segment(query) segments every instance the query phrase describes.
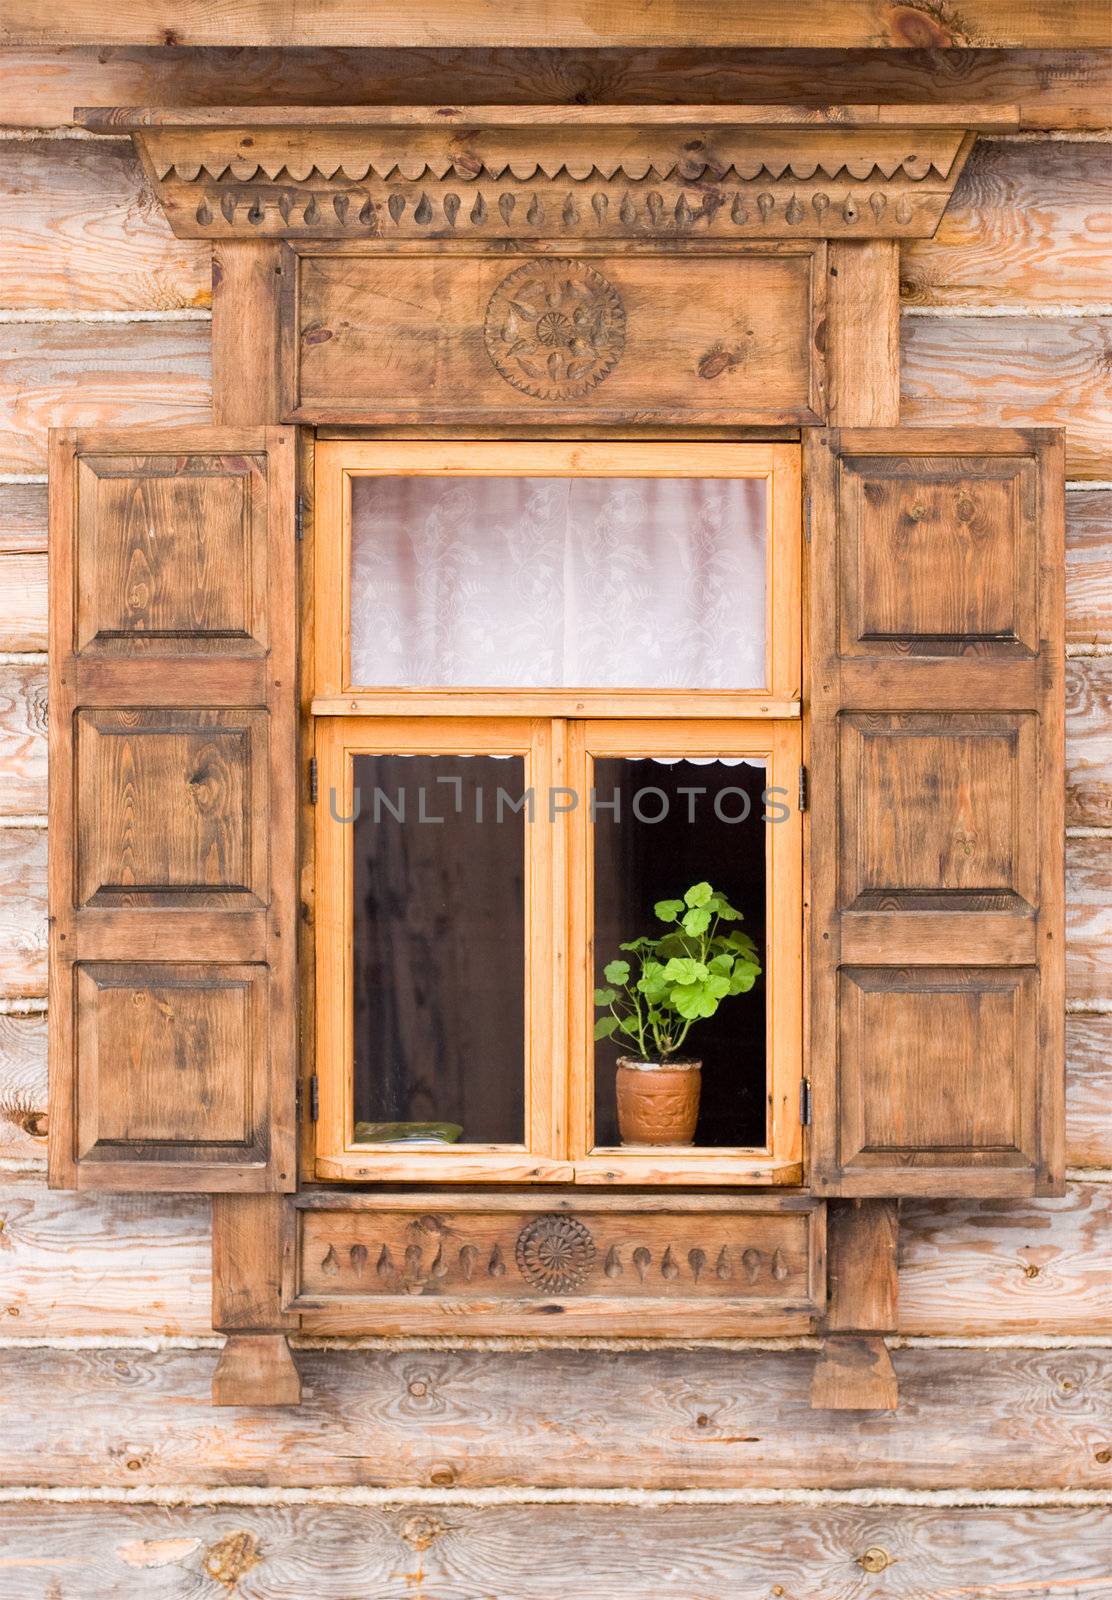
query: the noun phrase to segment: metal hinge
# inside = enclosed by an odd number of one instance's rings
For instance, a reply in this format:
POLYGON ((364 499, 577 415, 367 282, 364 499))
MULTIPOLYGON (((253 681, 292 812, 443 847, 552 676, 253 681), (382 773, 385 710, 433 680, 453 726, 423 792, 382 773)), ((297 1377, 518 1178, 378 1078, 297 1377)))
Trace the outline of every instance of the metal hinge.
POLYGON ((811 1091, 809 1078, 803 1077, 800 1083, 800 1121, 802 1126, 809 1126, 811 1122, 811 1091))
POLYGON ((804 502, 804 530, 806 543, 810 545, 812 534, 812 504, 811 495, 806 495, 804 502))
POLYGON ((317 1074, 313 1073, 309 1079, 309 1120, 314 1123, 318 1122, 319 1114, 319 1084, 317 1074))
POLYGON ((807 769, 804 765, 800 765, 798 783, 798 811, 803 812, 808 809, 809 792, 808 775, 807 769))
POLYGON ((316 805, 318 801, 319 789, 318 764, 317 758, 312 756, 309 763, 309 795, 311 804, 316 805))
POLYGON ((295 531, 297 540, 302 542, 304 535, 305 503, 303 495, 299 493, 296 498, 295 519, 295 531))

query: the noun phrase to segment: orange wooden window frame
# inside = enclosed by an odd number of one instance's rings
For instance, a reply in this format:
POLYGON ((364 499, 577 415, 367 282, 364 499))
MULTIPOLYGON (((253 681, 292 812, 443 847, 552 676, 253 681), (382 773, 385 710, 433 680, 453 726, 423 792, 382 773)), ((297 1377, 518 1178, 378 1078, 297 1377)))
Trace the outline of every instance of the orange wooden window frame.
POLYGON ((800 451, 797 445, 773 444, 344 441, 319 441, 316 447, 313 711, 319 788, 316 828, 316 1062, 320 1092, 313 1175, 321 1180, 623 1184, 793 1184, 803 1177, 798 1091, 803 1071, 803 828, 794 795, 801 754, 800 451), (360 474, 763 477, 769 482, 767 682, 759 691, 443 688, 382 689, 349 682, 350 479, 360 474), (762 1148, 688 1148, 654 1152, 593 1148, 592 950, 590 917, 592 857, 589 812, 582 806, 550 823, 544 798, 551 786, 588 792, 592 757, 605 754, 753 755, 767 762, 766 786, 786 791, 790 816, 766 829, 769 906, 767 1018, 769 1044, 767 1136, 762 1148), (525 1127, 521 1146, 460 1144, 445 1150, 372 1149, 353 1145, 352 1066, 352 830, 332 820, 332 793, 341 816, 351 812, 353 757, 359 753, 517 753, 539 798, 537 820, 526 828, 525 1127))

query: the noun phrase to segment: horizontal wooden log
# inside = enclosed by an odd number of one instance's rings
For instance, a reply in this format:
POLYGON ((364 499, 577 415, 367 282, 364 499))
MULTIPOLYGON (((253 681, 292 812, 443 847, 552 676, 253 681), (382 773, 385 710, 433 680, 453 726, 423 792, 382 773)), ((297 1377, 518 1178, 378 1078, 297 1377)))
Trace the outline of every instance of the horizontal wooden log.
POLYGON ((70 123, 75 105, 396 104, 455 103, 465 72, 469 99, 478 104, 554 103, 789 102, 818 106, 841 101, 1019 103, 1024 127, 1087 127, 1106 121, 1112 88, 1112 64, 1102 52, 1060 49, 856 50, 827 49, 675 51, 600 49, 483 50, 429 49, 117 48, 70 46, 46 51, 0 48, 0 72, 6 88, 0 119, 10 125, 53 128, 70 123))
POLYGON ((37 997, 45 994, 46 972, 46 830, 42 827, 1 827, 0 832, 0 996, 37 997))
POLYGON ((48 586, 47 555, 45 549, 38 551, 0 552, 0 651, 41 651, 47 648, 47 604, 48 586))
POLYGON ((22 1014, 0 1014, 0 1162, 45 1162, 47 1119, 47 1021, 44 1013, 22 1014))
POLYGON ((905 312, 901 320, 901 419, 910 425, 1049 426, 1066 428, 1067 473, 1072 478, 1112 479, 1112 316, 1058 317, 973 317, 956 314, 920 317, 905 312))
POLYGON ((1112 488, 1093 488, 1071 491, 1066 498, 1066 636, 1069 643, 1112 643, 1112 488))
POLYGON ((1055 142, 1020 143, 989 139, 977 143, 933 239, 908 242, 901 251, 901 288, 904 299, 923 306, 1105 303, 1109 299, 1108 241, 1112 223, 1112 165, 1107 144, 1055 142))
POLYGON ((1107 1419, 1101 1392, 1108 1352, 904 1348, 893 1353, 901 1392, 898 1412, 848 1414, 810 1410, 809 1392, 814 1353, 806 1350, 514 1351, 299 1351, 305 1393, 299 1410, 211 1408, 208 1392, 217 1355, 212 1351, 55 1350, 35 1347, 4 1351, 5 1381, 0 1387, 0 1484, 40 1482, 45 1462, 57 1486, 153 1484, 532 1486, 604 1487, 851 1486, 1084 1488, 1108 1484, 1107 1419))
POLYGON ((0 651, 44 650, 47 642, 47 488, 45 483, 0 483, 0 651))
MULTIPOLYGON (((45 551, 47 544, 48 514, 47 489, 45 482, 16 483, 0 483, 0 553, 32 551, 45 551)), ((0 596, 0 617, 7 610, 7 595, 4 591, 0 596)))
POLYGON ((48 426, 125 427, 140 424, 163 427, 211 421, 210 330, 207 321, 171 323, 0 323, 0 472, 31 473, 45 471, 48 426))
MULTIPOLYGON (((608 0, 602 12, 592 0, 567 0, 555 7, 546 0, 518 0, 512 8, 493 0, 471 0, 463 7, 448 0, 426 0, 420 13, 421 35, 448 45, 472 47, 595 47, 599 45, 675 47, 809 48, 818 36, 832 49, 1014 46, 1019 48, 1100 47, 1107 45, 1107 15, 1098 0, 967 0, 959 14, 946 8, 911 6, 891 0, 860 0, 836 6, 813 2, 786 9, 776 0, 751 0, 745 7, 723 6, 719 0, 668 0, 646 10, 642 0, 608 0)), ((131 4, 97 5, 90 0, 58 0, 46 11, 29 0, 6 0, 4 43, 45 46, 76 44, 226 46, 406 46, 415 44, 413 10, 397 0, 367 9, 336 0, 276 8, 266 0, 242 0, 234 9, 213 0, 187 0, 172 7, 163 0, 131 0, 131 4)))
MULTIPOLYGON (((10 1174, 1 1190, 0 1327, 7 1307, 10 1331, 26 1336, 207 1334, 210 1330, 209 1206, 188 1196, 140 1197, 48 1192, 40 1174, 10 1174)), ((1017 1202, 905 1202, 902 1215, 898 1331, 907 1334, 985 1335, 1004 1332, 1086 1336, 1112 1330, 1104 1267, 1107 1240, 1112 1230, 1112 1186, 1075 1181, 1061 1200, 1017 1202)), ((35 1079, 17 1062, 9 1068, 7 1038, 16 1030, 0 1029, 0 1095, 21 1106, 34 1102, 35 1079)), ((9 1137, 17 1153, 42 1151, 41 1139, 14 1144, 14 1127, 9 1137)))
POLYGON ((6 1174, 0 1194, 0 1330, 9 1335, 89 1336, 116 1334, 134 1336, 210 1335, 210 1207, 204 1198, 172 1195, 106 1196, 49 1191, 40 1175, 6 1174))
POLYGON ((1067 840, 1066 861, 1066 996, 1080 1006, 1112 1001, 1112 837, 1067 840))
POLYGON ((1025 1203, 1006 1202, 914 1201, 901 1205, 899 1328, 904 1334, 997 1334, 1031 1332, 1073 1334, 1080 1338, 1112 1332, 1112 1300, 1108 1295, 1107 1248, 1112 1232, 1112 1185, 1074 1183, 1062 1199, 1025 1203))
POLYGON ((1112 1116, 1108 1113, 1112 1102, 1112 1015, 1106 1013, 1097 1015, 1073 1015, 1067 1018, 1067 1164, 1075 1168, 1112 1169, 1112 1116))
MULTIPOLYGON (((17 663, 0 665, 0 768, 4 773, 4 782, 0 789, 0 816, 43 814, 46 808, 46 670, 44 665, 17 663)), ((3 573, 3 558, 0 558, 0 581, 3 573)))
POLYGON ((0 142, 0 308, 126 311, 206 306, 211 303, 210 250, 204 243, 174 239, 165 216, 148 186, 130 142, 53 140, 0 142))
POLYGON ((962 1509, 837 1504, 797 1505, 414 1505, 401 1503, 386 1508, 331 1505, 167 1508, 113 1504, 15 1505, 0 1509, 7 1600, 40 1600, 52 1590, 64 1597, 78 1572, 89 1593, 121 1600, 200 1600, 223 1585, 244 1600, 393 1600, 402 1592, 440 1597, 507 1596, 520 1600, 723 1600, 763 1600, 779 1594, 845 1600, 883 1594, 886 1600, 922 1600, 929 1595, 1062 1595, 1071 1600, 1103 1600, 1107 1592, 1106 1511, 1100 1507, 989 1507, 962 1509))

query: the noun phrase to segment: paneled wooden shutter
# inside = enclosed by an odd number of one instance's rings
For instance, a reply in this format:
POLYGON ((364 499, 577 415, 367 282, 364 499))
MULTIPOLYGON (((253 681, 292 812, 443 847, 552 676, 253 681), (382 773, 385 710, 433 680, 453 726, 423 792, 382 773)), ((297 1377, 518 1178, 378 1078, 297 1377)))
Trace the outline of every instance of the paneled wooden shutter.
POLYGON ((813 1180, 818 1193, 853 1196, 1046 1194, 1062 1183, 1064 975, 1063 454, 1060 434, 1041 431, 889 429, 812 434, 808 448, 813 726, 811 776, 813 1180))
POLYGON ((294 1188, 296 765, 295 451, 293 430, 199 428, 159 433, 55 433, 51 440, 50 615, 50 1178, 54 1186, 225 1192, 294 1188))

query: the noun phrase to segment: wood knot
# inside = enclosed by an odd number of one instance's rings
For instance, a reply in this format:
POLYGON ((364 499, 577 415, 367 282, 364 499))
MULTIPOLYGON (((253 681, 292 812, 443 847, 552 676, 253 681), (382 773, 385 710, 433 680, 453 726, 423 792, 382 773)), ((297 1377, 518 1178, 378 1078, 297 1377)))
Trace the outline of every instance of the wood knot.
POLYGON ((435 1487, 450 1487, 455 1483, 456 1475, 455 1470, 449 1465, 433 1467, 429 1478, 430 1484, 435 1487))
POLYGON ((400 1530, 400 1536, 411 1548, 420 1553, 425 1551, 440 1537, 449 1531, 448 1526, 437 1518, 426 1515, 416 1514, 407 1518, 400 1530))
POLYGON ((28 1136, 37 1139, 43 1139, 47 1138, 49 1121, 47 1111, 28 1110, 19 1114, 16 1119, 17 1123, 28 1136))
POLYGON ((880 1573, 893 1564, 893 1559, 886 1550, 878 1546, 871 1546, 865 1550, 861 1556, 857 1558, 857 1564, 865 1571, 871 1573, 880 1573))
POLYGON ((246 1530, 239 1530, 227 1535, 209 1547, 202 1560, 203 1569, 209 1577, 231 1589, 259 1561, 258 1540, 254 1534, 246 1530))

